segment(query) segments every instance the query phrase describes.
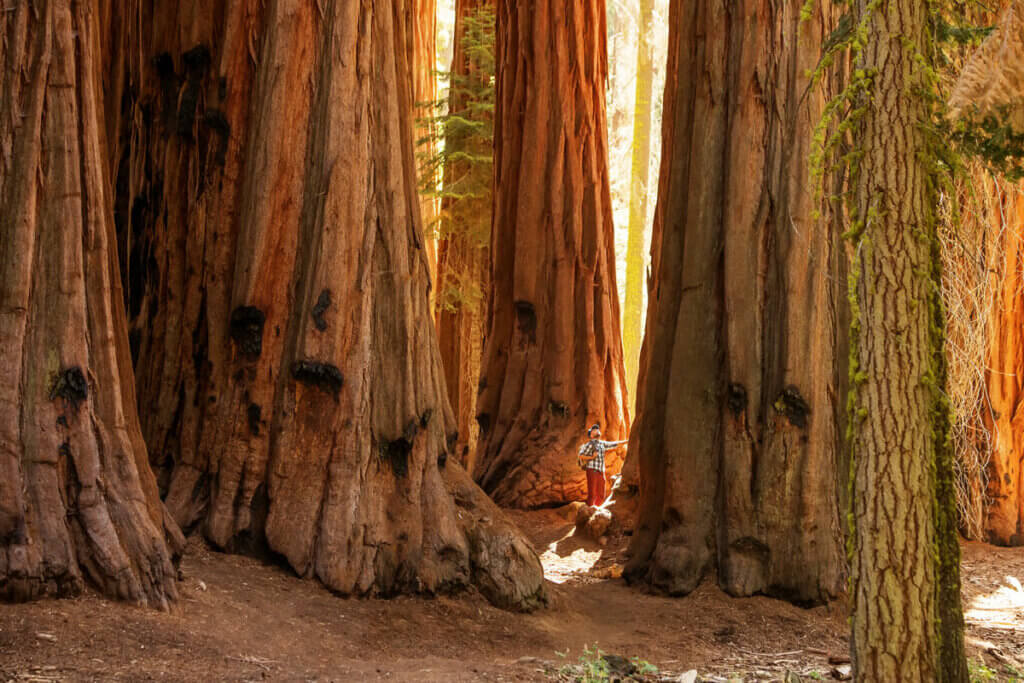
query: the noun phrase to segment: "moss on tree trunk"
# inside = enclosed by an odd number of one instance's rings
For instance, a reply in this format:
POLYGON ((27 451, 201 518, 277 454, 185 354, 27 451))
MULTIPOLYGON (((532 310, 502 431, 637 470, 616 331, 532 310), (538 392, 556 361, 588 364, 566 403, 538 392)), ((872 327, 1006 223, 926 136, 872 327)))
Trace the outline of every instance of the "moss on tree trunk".
POLYGON ((864 112, 857 117, 854 139, 859 149, 852 171, 854 197, 851 236, 855 256, 851 292, 855 312, 852 329, 851 375, 854 379, 850 424, 853 469, 853 536, 851 540, 854 674, 859 681, 921 680, 967 681, 960 601, 959 556, 952 477, 949 404, 944 394, 946 371, 943 343, 945 323, 939 292, 941 265, 936 230, 938 166, 933 146, 938 142, 927 133, 932 55, 928 3, 923 0, 892 0, 880 3, 860 2, 857 17, 866 27, 867 41, 858 57, 856 78, 865 81, 864 112))

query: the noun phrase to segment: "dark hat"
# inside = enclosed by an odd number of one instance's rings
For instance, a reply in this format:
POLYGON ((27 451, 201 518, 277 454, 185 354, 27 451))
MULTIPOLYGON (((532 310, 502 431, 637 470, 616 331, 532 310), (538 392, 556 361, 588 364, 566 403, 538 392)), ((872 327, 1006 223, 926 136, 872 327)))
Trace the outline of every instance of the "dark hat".
POLYGON ((600 424, 596 422, 592 425, 592 426, 588 428, 587 432, 588 436, 591 434, 594 429, 600 429, 600 424))

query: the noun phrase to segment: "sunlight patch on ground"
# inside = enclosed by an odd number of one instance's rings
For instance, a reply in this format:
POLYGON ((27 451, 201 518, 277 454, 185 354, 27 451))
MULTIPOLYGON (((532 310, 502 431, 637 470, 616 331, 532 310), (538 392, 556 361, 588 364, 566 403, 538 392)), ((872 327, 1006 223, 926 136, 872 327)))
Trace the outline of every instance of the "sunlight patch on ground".
POLYGON ((571 526, 564 536, 549 544, 541 556, 545 578, 554 583, 561 584, 573 577, 589 572, 601 557, 602 549, 589 550, 579 545, 574 538, 574 530, 571 526))
POLYGON ((964 616, 968 623, 988 628, 997 628, 1024 631, 1024 623, 1022 619, 1024 615, 1024 588, 1016 577, 1006 576, 1002 584, 994 591, 990 593, 979 595, 970 602, 964 616))

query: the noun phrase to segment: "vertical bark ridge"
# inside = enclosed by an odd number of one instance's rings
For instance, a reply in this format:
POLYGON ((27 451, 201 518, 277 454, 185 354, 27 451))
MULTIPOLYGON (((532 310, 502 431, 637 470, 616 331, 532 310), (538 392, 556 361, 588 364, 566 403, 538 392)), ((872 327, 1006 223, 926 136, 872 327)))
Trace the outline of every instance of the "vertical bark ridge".
POLYGON ((810 136, 824 105, 823 93, 807 90, 806 74, 816 63, 834 11, 822 6, 806 24, 799 22, 801 4, 789 1, 726 6, 718 2, 673 3, 670 20, 669 70, 662 135, 664 150, 652 248, 654 271, 631 456, 639 469, 643 502, 626 573, 679 595, 690 592, 715 568, 722 587, 735 596, 766 593, 809 604, 833 598, 842 588, 843 566, 839 503, 837 381, 842 347, 834 331, 844 301, 836 284, 842 273, 835 226, 823 230, 813 218, 815 203, 807 186, 810 136))
MULTIPOLYGON (((570 3, 497 3, 497 100, 495 134, 495 206, 492 235, 492 285, 482 387, 478 402, 481 437, 476 477, 499 503, 526 507, 581 498, 586 484, 572 457, 586 424, 599 420, 610 439, 623 435, 628 424, 615 278, 603 91, 606 73, 604 6, 599 0, 581 0, 570 3)), ((611 472, 618 471, 621 462, 617 454, 609 458, 611 472)))
POLYGON ((139 369, 144 403, 155 406, 151 438, 164 446, 163 470, 168 503, 185 526, 200 523, 207 537, 229 551, 277 553, 301 575, 317 578, 334 591, 355 595, 445 591, 477 584, 495 604, 529 610, 544 600, 541 564, 526 541, 448 457, 447 435, 454 430, 427 294, 429 283, 413 157, 411 3, 277 0, 223 6, 223 21, 193 25, 188 16, 153 16, 153 35, 198 34, 214 69, 198 69, 190 39, 142 61, 140 72, 171 62, 171 74, 139 91, 133 156, 146 171, 144 188, 161 204, 183 195, 193 211, 143 213, 141 225, 131 224, 132 239, 147 238, 152 219, 178 241, 149 236, 166 269, 186 274, 186 300, 180 304, 156 267, 141 277, 142 303, 135 307, 140 333, 139 369), (162 337, 187 346, 191 352, 167 361, 162 337), (182 103, 197 96, 193 129, 183 126, 182 103), (226 130, 225 140, 204 130, 226 130))
POLYGON ((858 680, 967 680, 959 591, 959 548, 955 529, 948 400, 944 395, 946 372, 943 352, 944 318, 938 291, 940 274, 935 213, 937 194, 934 163, 925 124, 930 120, 929 104, 920 91, 930 86, 921 64, 931 61, 929 4, 911 0, 859 6, 859 14, 869 23, 869 38, 857 65, 871 78, 869 97, 856 137, 863 153, 854 175, 856 235, 854 244, 857 279, 853 291, 859 312, 853 331, 857 379, 852 427, 854 475, 852 567, 854 672, 858 680))
POLYGON ((46 595, 74 595, 87 581, 109 596, 166 609, 176 597, 171 550, 164 536, 165 528, 174 543, 181 535, 164 517, 136 417, 117 267, 99 79, 102 66, 96 5, 53 0, 38 8, 23 4, 0 16, 0 31, 10 49, 3 63, 5 90, 10 95, 0 107, 0 187, 8 203, 0 224, 0 366, 6 379, 0 395, 0 598, 19 600, 46 595))
POLYGON ((995 181, 985 178, 982 193, 994 195, 997 208, 1005 223, 997 228, 1005 230, 998 270, 1000 279, 995 291, 995 310, 999 312, 989 318, 986 375, 987 398, 992 408, 983 412, 993 436, 992 455, 988 468, 987 504, 985 512, 985 540, 998 545, 1024 545, 1024 472, 1017 454, 1024 452, 1024 364, 1021 353, 1024 348, 1024 326, 1017 323, 1024 308, 1024 286, 1019 265, 1024 259, 1024 198, 1019 189, 996 188, 995 181))

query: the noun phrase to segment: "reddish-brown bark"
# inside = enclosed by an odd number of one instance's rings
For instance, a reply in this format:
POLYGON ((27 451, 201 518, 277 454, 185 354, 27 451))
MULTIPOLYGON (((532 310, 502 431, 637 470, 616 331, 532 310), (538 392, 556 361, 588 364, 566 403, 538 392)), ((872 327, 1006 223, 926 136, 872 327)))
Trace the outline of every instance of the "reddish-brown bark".
MULTIPOLYGON (((448 392, 456 418, 457 438, 454 452, 468 472, 475 469, 480 426, 476 422, 478 390, 489 300, 490 280, 489 235, 472 228, 490 217, 492 195, 472 196, 473 192, 459 193, 459 186, 481 172, 462 161, 451 160, 444 170, 446 187, 463 196, 444 198, 442 209, 445 226, 438 244, 438 264, 436 284, 438 336, 448 392)), ((482 65, 468 54, 465 47, 468 17, 478 17, 481 9, 493 11, 493 0, 457 0, 453 38, 453 58, 450 71, 453 81, 467 81, 490 76, 473 72, 482 65)), ((489 154, 492 149, 477 149, 487 141, 483 136, 473 139, 452 135, 446 141, 446 150, 481 155, 489 154)), ((482 117, 482 111, 467 111, 467 94, 464 86, 451 88, 448 110, 465 117, 482 117)))
POLYGON ((528 609, 542 597, 541 565, 526 541, 448 456, 453 427, 427 297, 429 274, 423 248, 413 152, 410 4, 403 0, 309 3, 286 1, 266 5, 252 3, 135 6, 133 20, 141 28, 139 60, 131 65, 131 130, 121 182, 129 187, 122 207, 130 246, 127 264, 142 413, 171 511, 184 527, 200 523, 207 538, 224 549, 274 551, 300 574, 316 577, 338 592, 358 594, 448 590, 475 583, 497 604, 528 609))
POLYGON ((135 411, 135 397, 116 254, 104 114, 102 14, 98 5, 57 0, 41 4, 19 3, 0 12, 0 76, 5 96, 0 102, 0 188, 5 208, 0 214, 0 468, 0 598, 16 600, 77 593, 87 581, 112 597, 165 608, 176 596, 171 554, 164 532, 176 546, 183 538, 160 504, 135 411))
POLYGON ((992 433, 992 451, 989 463, 985 528, 986 540, 1001 545, 1024 545, 1024 488, 1020 454, 1024 452, 1024 299, 1024 284, 1020 264, 1024 255, 1024 198, 1019 189, 1000 187, 993 181, 983 179, 982 191, 997 198, 1004 230, 997 269, 1001 278, 995 290, 996 300, 988 321, 989 335, 986 369, 987 398, 990 409, 983 411, 992 433))
MULTIPOLYGON (((495 190, 492 238, 492 286, 478 410, 481 435, 475 476, 500 504, 527 507, 583 498, 586 480, 576 464, 575 451, 589 422, 600 421, 607 439, 622 439, 628 426, 618 303, 615 281, 611 207, 608 177, 605 102, 606 61, 604 0, 514 2, 497 2, 497 85, 495 139, 495 190)), ((619 470, 619 456, 614 452, 607 463, 612 472, 619 470)))
POLYGON ((842 251, 832 222, 821 225, 811 217, 815 206, 808 181, 809 143, 826 98, 817 89, 807 92, 806 74, 816 63, 833 14, 825 7, 801 25, 801 2, 743 3, 723 9, 713 2, 678 2, 671 4, 668 74, 664 106, 662 165, 652 244, 653 277, 638 387, 637 415, 630 444, 630 464, 638 467, 641 506, 626 576, 647 581, 673 594, 688 594, 712 571, 730 594, 768 593, 804 602, 824 601, 840 593, 844 571, 840 506, 840 378, 844 376, 842 251))

